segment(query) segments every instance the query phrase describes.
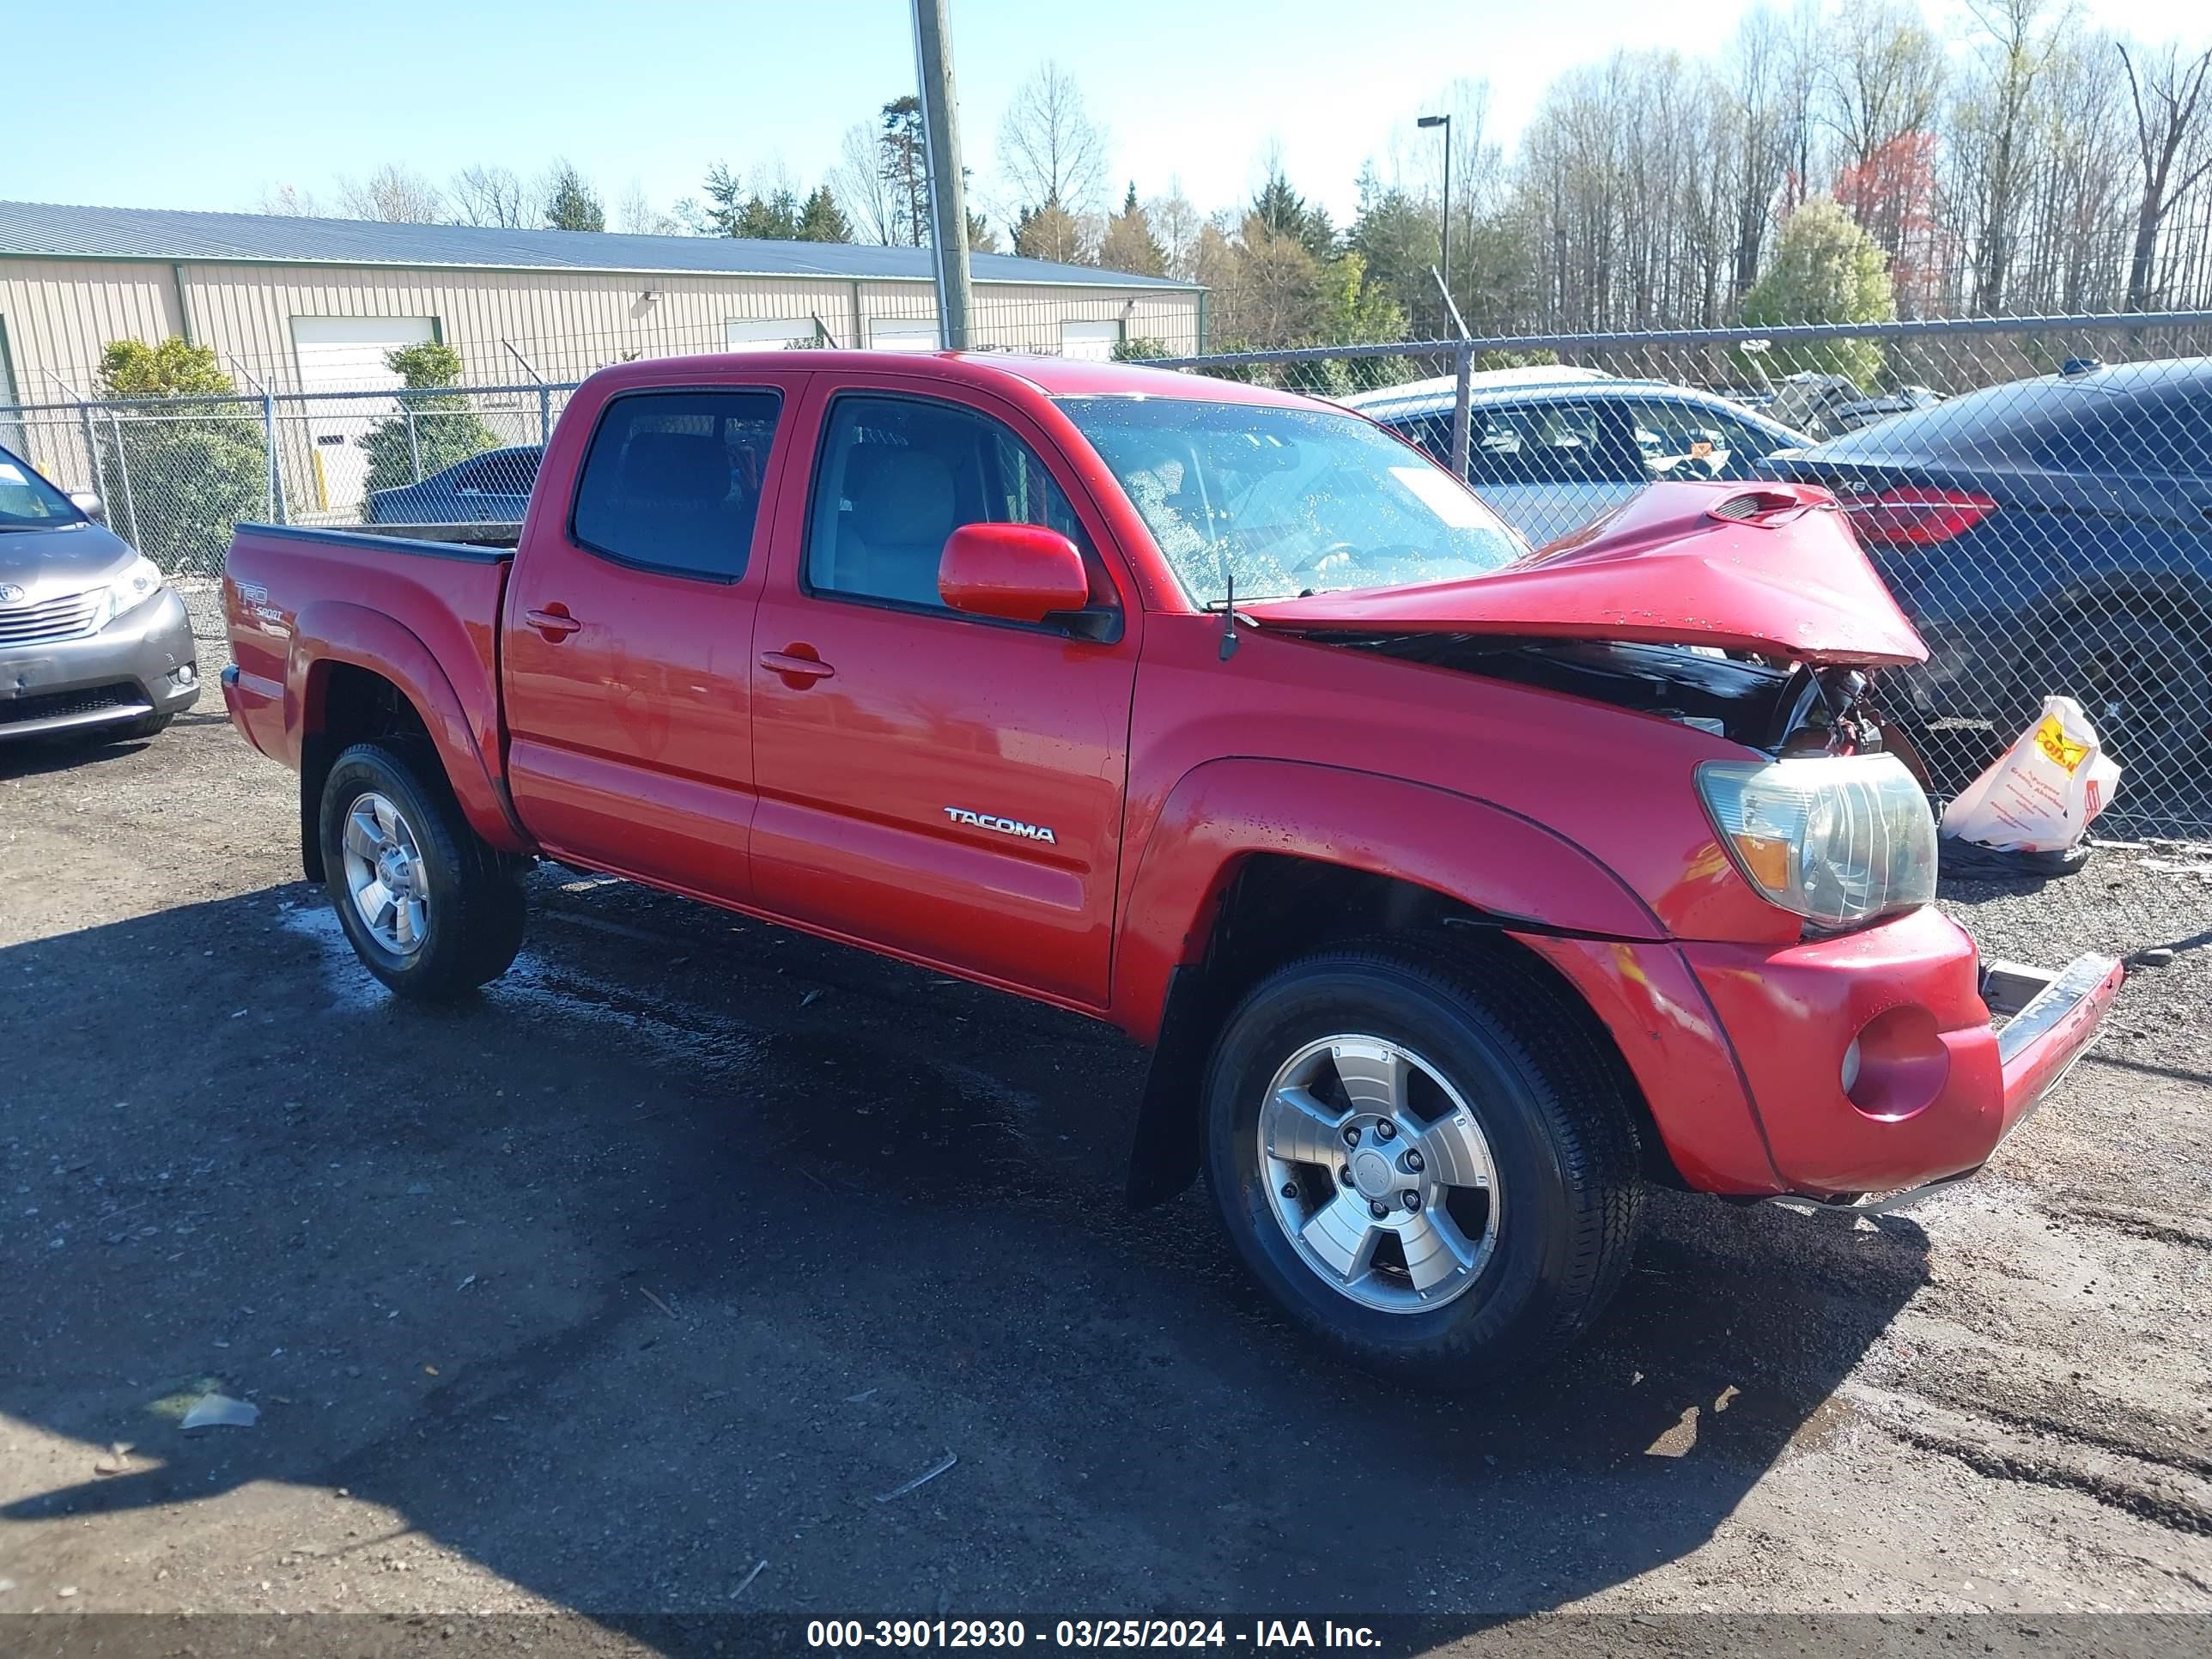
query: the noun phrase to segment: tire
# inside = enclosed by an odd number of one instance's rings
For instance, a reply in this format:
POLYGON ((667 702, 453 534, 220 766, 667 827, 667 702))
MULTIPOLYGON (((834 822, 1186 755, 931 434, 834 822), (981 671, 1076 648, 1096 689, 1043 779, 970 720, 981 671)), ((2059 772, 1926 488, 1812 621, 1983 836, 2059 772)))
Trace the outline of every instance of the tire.
POLYGON ((427 1001, 450 1000, 499 976, 511 964, 522 942, 526 909, 520 862, 484 844, 464 819, 434 755, 418 748, 364 742, 344 750, 330 770, 320 802, 319 832, 330 897, 349 940, 367 969, 403 998, 427 1001), (356 897, 355 883, 362 866, 349 864, 348 823, 359 808, 365 823, 375 823, 378 800, 388 805, 396 830, 377 859, 362 858, 380 888, 387 869, 394 883, 381 891, 389 906, 356 897), (391 919, 380 935, 364 908, 391 919), (420 908, 399 902, 399 896, 417 894, 420 908), (400 921, 403 908, 413 920, 400 921))
POLYGON ((1588 1018, 1566 994, 1523 968, 1390 942, 1330 950, 1285 965, 1250 992, 1225 1024, 1207 1071, 1202 1100, 1207 1181, 1237 1253, 1297 1324, 1363 1368, 1437 1388, 1461 1389, 1539 1366, 1590 1328, 1625 1275, 1640 1224, 1644 1193, 1638 1133, 1618 1071, 1595 1044, 1588 1018), (1307 1093, 1322 1109, 1320 1138, 1301 1142, 1310 1114, 1269 1120, 1285 1136, 1266 1144, 1275 1152, 1316 1152, 1370 1117, 1358 1147, 1338 1146, 1361 1173, 1272 1159, 1262 1142, 1261 1112, 1286 1068, 1297 1077, 1315 1067, 1307 1093), (1348 1227, 1370 1220, 1387 1210, 1366 1276, 1349 1287, 1293 1242, 1291 1218, 1330 1211, 1348 1227), (1325 1038, 1373 1038, 1404 1060, 1401 1110, 1375 1108, 1376 1060, 1356 1042, 1338 1046, 1325 1038), (1397 1154, 1392 1181, 1429 1182, 1419 1217, 1401 1210, 1407 1192, 1370 1192, 1374 1156, 1397 1154), (1490 1166, 1487 1187, 1440 1184, 1439 1163, 1454 1159, 1453 1182, 1471 1178, 1470 1120, 1490 1166), (1449 1255, 1430 1249, 1440 1214, 1459 1234, 1449 1255), (1431 1146, 1422 1176, 1403 1175, 1404 1147, 1431 1146), (1422 1291, 1413 1263, 1419 1256, 1425 1273, 1450 1275, 1422 1291), (1392 1139, 1381 1140, 1382 1115, 1401 1125, 1392 1139), (1350 1108, 1352 1116, 1330 1128, 1328 1116, 1350 1108))
POLYGON ((91 728, 88 741, 94 745, 150 739, 167 729, 175 717, 171 714, 149 714, 126 723, 91 728))

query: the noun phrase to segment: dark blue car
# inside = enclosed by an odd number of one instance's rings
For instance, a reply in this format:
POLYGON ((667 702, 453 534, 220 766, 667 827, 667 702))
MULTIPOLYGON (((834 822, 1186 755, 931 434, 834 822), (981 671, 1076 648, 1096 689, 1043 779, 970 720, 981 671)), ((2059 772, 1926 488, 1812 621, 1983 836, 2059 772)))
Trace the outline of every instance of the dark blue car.
POLYGON ((2118 365, 2070 364, 2064 374, 1982 390, 1761 462, 1768 475, 1826 485, 1842 499, 1873 562, 1931 647, 1931 663, 1903 677, 1910 707, 1900 710, 1946 787, 2022 730, 2046 693, 2078 698, 2129 775, 2124 787, 2140 811, 2201 817, 2212 805, 2204 769, 2212 758, 2212 357, 2118 365), (1956 741, 1979 726, 1978 741, 1956 741))
POLYGON ((365 517, 370 524, 401 525, 493 523, 518 525, 522 520, 543 454, 542 446, 527 445, 485 451, 414 483, 374 491, 368 495, 365 517))

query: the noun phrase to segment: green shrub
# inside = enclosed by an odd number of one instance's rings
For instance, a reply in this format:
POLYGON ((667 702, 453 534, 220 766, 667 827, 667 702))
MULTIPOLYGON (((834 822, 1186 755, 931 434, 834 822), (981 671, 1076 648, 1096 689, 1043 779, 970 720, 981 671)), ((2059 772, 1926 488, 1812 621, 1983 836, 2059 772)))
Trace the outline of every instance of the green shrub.
POLYGON ((246 403, 185 403, 173 411, 158 407, 162 399, 234 398, 237 390, 211 350, 172 337, 154 346, 136 339, 111 342, 101 355, 97 386, 103 398, 145 400, 148 407, 118 412, 95 434, 101 459, 100 484, 109 521, 167 574, 217 574, 235 524, 268 513, 268 457, 261 412, 246 403))
POLYGON ((370 459, 366 488, 374 490, 404 485, 428 477, 474 455, 501 446, 498 436, 473 410, 465 396, 443 390, 458 385, 462 366, 457 353, 441 343, 426 342, 394 349, 386 356, 386 365, 403 378, 399 401, 411 415, 415 437, 410 447, 408 414, 382 420, 359 441, 370 459))

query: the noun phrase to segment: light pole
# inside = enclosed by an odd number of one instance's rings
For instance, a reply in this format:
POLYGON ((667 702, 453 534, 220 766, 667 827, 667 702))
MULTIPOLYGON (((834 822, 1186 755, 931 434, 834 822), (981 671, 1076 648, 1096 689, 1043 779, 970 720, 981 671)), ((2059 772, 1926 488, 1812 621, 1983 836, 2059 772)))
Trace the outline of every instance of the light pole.
POLYGON ((1441 277, 1447 296, 1449 291, 1449 227, 1451 149, 1450 137, 1451 114, 1418 117, 1417 125, 1420 129, 1442 128, 1443 135, 1443 162, 1441 245, 1441 277))

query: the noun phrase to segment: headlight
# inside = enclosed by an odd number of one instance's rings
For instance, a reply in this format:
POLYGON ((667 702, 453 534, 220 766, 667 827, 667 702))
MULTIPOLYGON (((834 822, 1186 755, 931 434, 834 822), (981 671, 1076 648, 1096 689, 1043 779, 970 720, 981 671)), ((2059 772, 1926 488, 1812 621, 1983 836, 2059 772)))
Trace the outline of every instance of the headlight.
POLYGON ((98 616, 97 627, 103 627, 152 598, 163 585, 163 574, 150 559, 140 555, 120 577, 109 586, 98 616))
POLYGON ((1824 927, 1841 927, 1917 906, 1933 898, 1937 861, 1935 824, 1925 794, 1906 768, 1893 755, 1794 758, 1770 763, 1707 763, 1697 771, 1698 788, 1734 864, 1766 899, 1824 927))

